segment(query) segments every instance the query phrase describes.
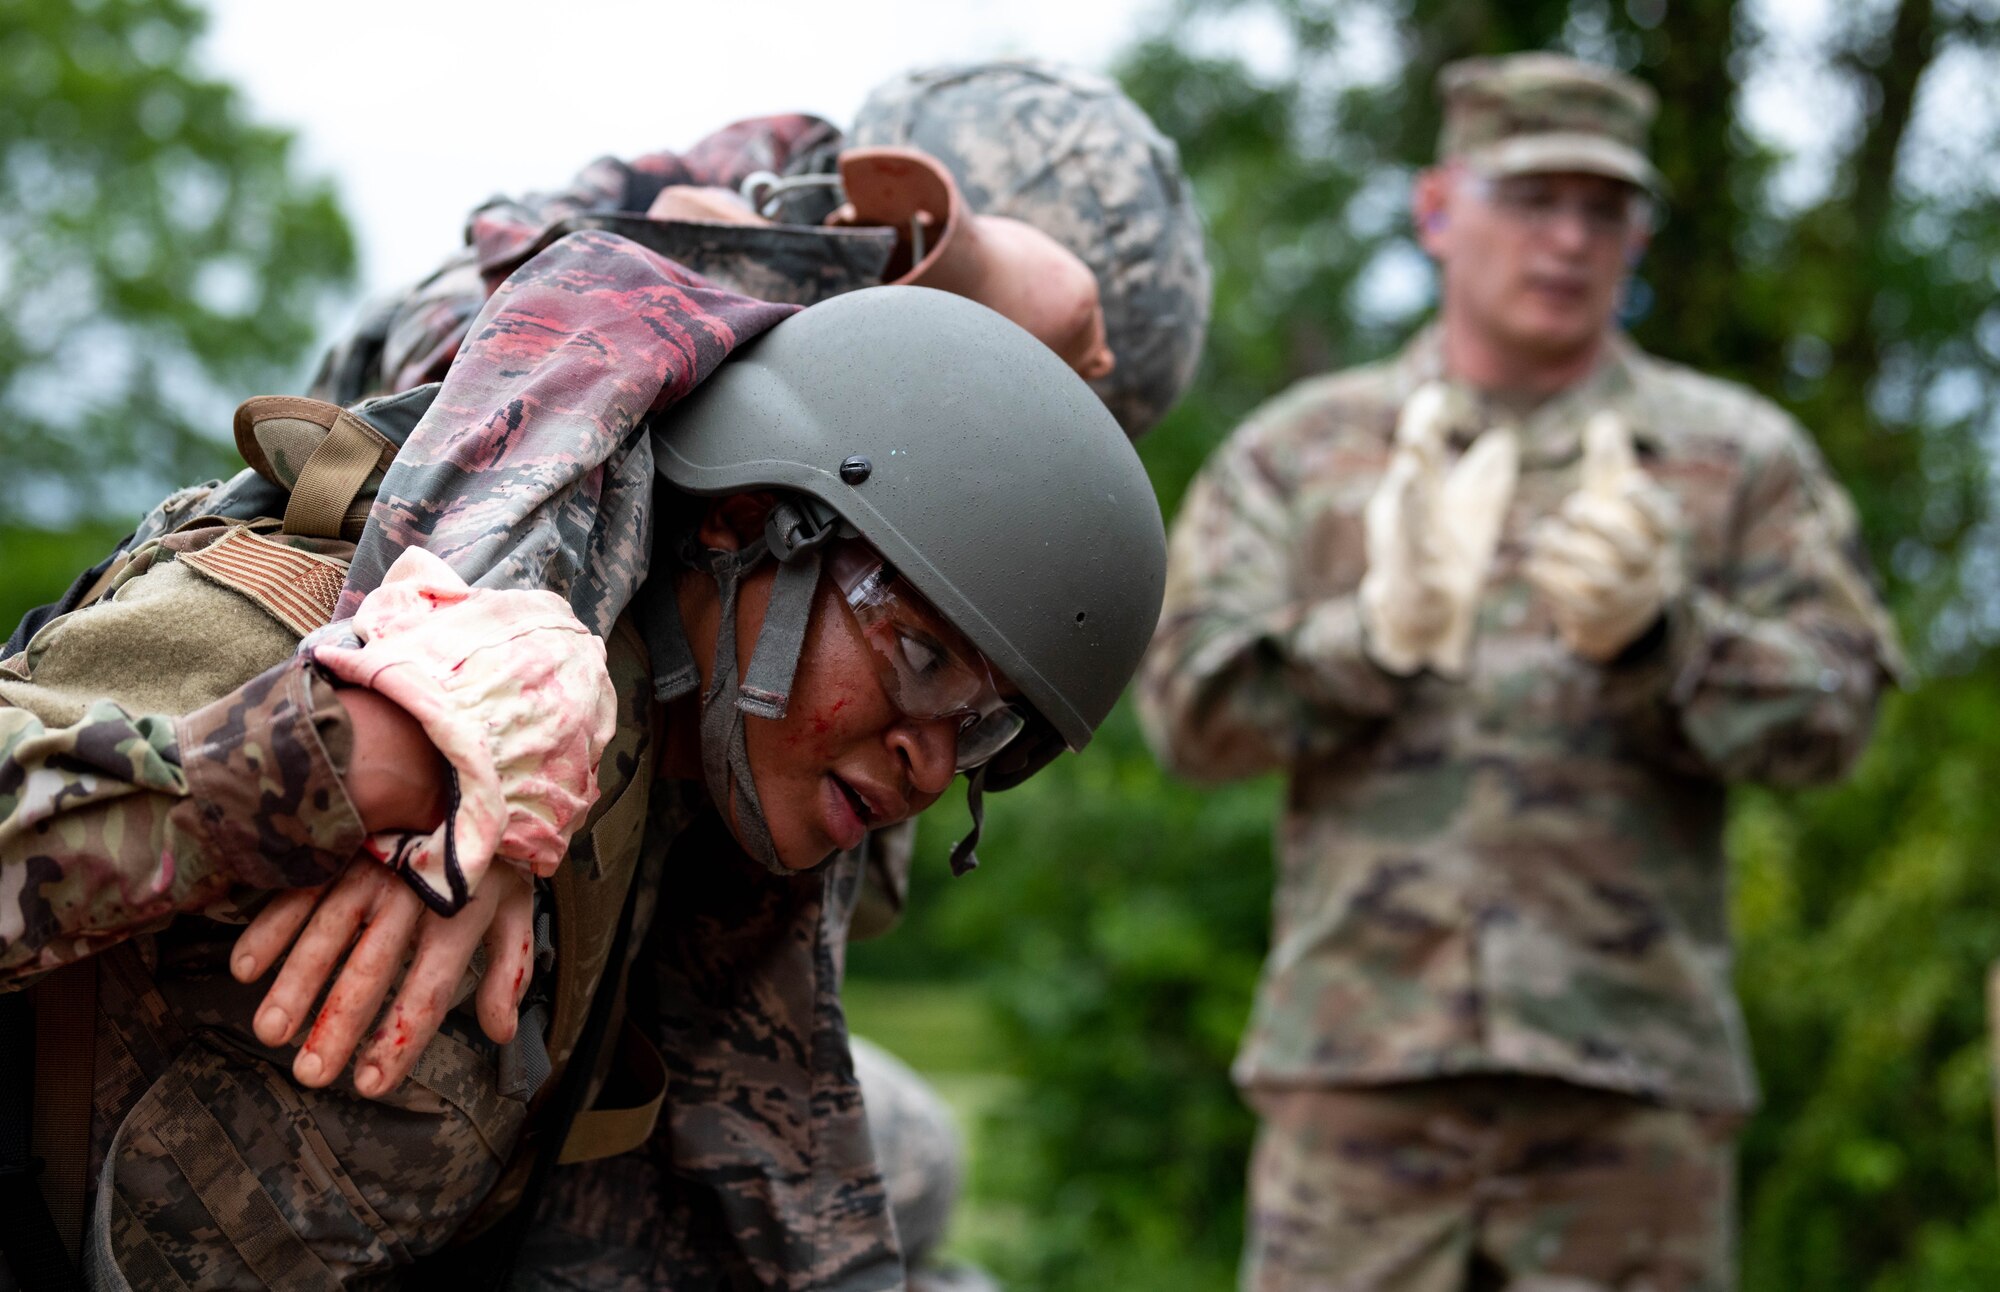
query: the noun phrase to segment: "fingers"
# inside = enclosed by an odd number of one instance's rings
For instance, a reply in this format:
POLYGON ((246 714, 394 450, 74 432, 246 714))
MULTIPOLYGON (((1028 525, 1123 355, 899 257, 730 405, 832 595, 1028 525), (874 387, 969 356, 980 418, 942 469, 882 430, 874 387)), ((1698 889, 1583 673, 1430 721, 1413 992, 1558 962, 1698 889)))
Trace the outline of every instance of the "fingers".
POLYGON ((382 894, 363 933, 346 960, 293 1066, 294 1076, 305 1086, 323 1086, 332 1082, 344 1068, 357 1043, 376 1016, 410 948, 423 907, 420 899, 404 884, 394 881, 382 894))
POLYGON ((1628 500, 1643 516, 1655 535, 1663 542, 1671 540, 1680 530, 1680 512, 1675 496, 1667 490, 1649 484, 1632 490, 1627 495, 1628 500))
POLYGON ((495 1043, 504 1044, 512 1040, 518 1028, 519 1007, 531 980, 533 969, 533 887, 517 877, 517 883, 508 886, 513 890, 501 896, 494 920, 483 939, 487 954, 487 970, 479 988, 477 1010, 482 1029, 495 1043))
POLYGON ((1561 517, 1578 531, 1588 533, 1615 552, 1618 563, 1632 570, 1643 569, 1655 560, 1661 548, 1662 538, 1649 515, 1638 508, 1630 497, 1607 498, 1600 495, 1578 492, 1566 500, 1561 509, 1561 517))
POLYGON ((397 882, 388 871, 367 857, 352 860, 318 903, 304 932, 299 935, 254 1019, 253 1029, 261 1042, 274 1047, 288 1043, 326 983, 334 965, 354 939, 388 884, 397 882))
POLYGON ((1402 571, 1415 561, 1419 550, 1409 543, 1409 514, 1421 469, 1414 457, 1399 452, 1393 455, 1375 492, 1366 505, 1364 519, 1368 562, 1371 569, 1402 571))
POLYGON ((355 1088, 366 1097, 379 1097, 395 1087, 404 1078, 433 1036, 450 1008, 457 989, 497 904, 487 897, 485 884, 474 901, 452 918, 426 912, 418 924, 415 955, 383 1026, 370 1037, 357 1059, 355 1088))
POLYGON ((1611 494, 1619 490, 1627 477, 1640 471, 1629 426, 1616 412, 1605 410, 1593 415, 1586 424, 1583 437, 1583 458, 1581 466, 1581 486, 1587 492, 1611 494))
POLYGON ((1554 523, 1538 531, 1534 540, 1534 556, 1544 562, 1554 562, 1568 566, 1579 579, 1603 587, 1611 587, 1644 572, 1645 562, 1630 566, 1623 558, 1619 548, 1594 531, 1577 525, 1554 523))
POLYGON ((1532 556, 1523 566, 1523 575, 1551 604, 1551 610, 1559 614, 1579 611, 1606 595, 1602 587, 1580 576, 1574 567, 1567 562, 1532 556))
POLYGON ((1419 387, 1405 402, 1400 412, 1395 438, 1398 447, 1421 450, 1426 447, 1435 448, 1442 445, 1450 409, 1450 391, 1444 383, 1432 380, 1419 387))
POLYGON ((249 983, 262 976, 293 941, 313 911, 326 886, 285 891, 273 897, 243 931, 232 948, 231 972, 238 982, 249 983))

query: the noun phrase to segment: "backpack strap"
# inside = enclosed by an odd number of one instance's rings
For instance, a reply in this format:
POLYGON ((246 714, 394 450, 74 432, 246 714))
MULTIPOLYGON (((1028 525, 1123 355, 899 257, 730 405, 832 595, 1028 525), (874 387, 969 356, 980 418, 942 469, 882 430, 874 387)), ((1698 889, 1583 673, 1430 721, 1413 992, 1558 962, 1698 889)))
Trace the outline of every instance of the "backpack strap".
POLYGON ((262 396, 245 401, 236 411, 234 425, 236 443, 245 460, 263 477, 291 491, 284 518, 284 533, 325 538, 355 537, 366 520, 370 500, 361 497, 369 481, 394 458, 397 446, 360 416, 331 403, 289 396, 262 396), (301 436, 306 442, 317 441, 301 464, 296 456, 301 436))
POLYGON ((470 1288, 508 1265, 542 1183, 555 1164, 613 1155, 641 1145, 650 1135, 665 1099, 665 1063, 640 1036, 620 1027, 626 956, 637 897, 637 879, 654 784, 653 759, 660 737, 645 642, 628 615, 621 618, 606 641, 607 663, 620 700, 620 729, 599 762, 599 784, 607 788, 550 880, 556 953, 546 1045, 553 1072, 531 1103, 528 1127, 487 1199, 460 1227, 453 1246, 419 1264, 413 1286, 426 1286, 429 1273, 470 1288), (606 1107, 587 1108, 603 1076, 606 1107), (513 1215, 517 1224, 498 1224, 513 1215))
POLYGON ((294 486, 284 517, 285 533, 338 539, 368 477, 394 454, 393 448, 385 444, 362 420, 340 409, 327 436, 307 460, 294 486))
POLYGON ((615 1156, 638 1149, 651 1138, 663 1109, 668 1086, 668 1074, 664 1059, 654 1045, 628 1018, 622 1022, 616 1068, 610 1083, 605 1094, 592 1106, 575 1113, 556 1159, 560 1167, 615 1156))

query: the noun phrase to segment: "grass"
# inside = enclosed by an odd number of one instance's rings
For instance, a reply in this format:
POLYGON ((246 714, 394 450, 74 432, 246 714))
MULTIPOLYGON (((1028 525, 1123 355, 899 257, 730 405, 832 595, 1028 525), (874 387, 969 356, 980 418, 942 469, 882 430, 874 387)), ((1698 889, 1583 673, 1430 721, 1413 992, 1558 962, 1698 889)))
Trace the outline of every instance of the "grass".
POLYGON ((969 1183, 957 1206, 942 1255, 947 1261, 967 1259, 970 1252, 1004 1245, 1010 1235, 1018 1235, 1026 1220, 1017 1207, 995 1205, 980 1198, 978 1164, 989 1143, 1005 1124, 994 1117, 1015 1095, 1016 1081, 1004 1072, 999 1040, 973 986, 862 979, 849 979, 842 992, 851 1031, 890 1051, 921 1073, 952 1110, 966 1139, 969 1183))

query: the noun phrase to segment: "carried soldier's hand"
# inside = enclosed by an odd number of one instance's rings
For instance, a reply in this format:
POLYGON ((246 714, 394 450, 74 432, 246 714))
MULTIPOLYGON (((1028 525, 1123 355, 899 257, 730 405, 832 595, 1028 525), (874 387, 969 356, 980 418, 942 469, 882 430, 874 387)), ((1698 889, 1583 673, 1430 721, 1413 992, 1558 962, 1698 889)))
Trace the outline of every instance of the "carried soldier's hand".
POLYGON ((241 982, 253 982, 284 954, 284 966, 254 1016, 254 1032, 266 1045, 281 1046, 293 1040, 329 980, 334 984, 292 1066, 295 1079, 311 1088, 333 1083, 369 1027, 382 1017, 356 1059, 355 1087, 364 1096, 379 1097, 393 1089, 409 1071, 451 1009, 477 946, 486 947, 486 968, 476 996, 481 1029, 498 1044, 511 1040, 518 1025, 518 1007, 533 972, 533 891, 531 881, 511 866, 496 867, 459 913, 449 918, 429 910, 408 884, 371 854, 358 855, 329 886, 288 891, 272 900, 240 935, 231 953, 231 972, 241 982), (380 1008, 400 976, 402 986, 386 1015, 380 1008))
POLYGON ((1523 573, 1545 599, 1559 634, 1572 652, 1593 662, 1609 662, 1652 627, 1682 586, 1675 539, 1680 525, 1674 499, 1639 466, 1628 426, 1616 413, 1598 412, 1586 426, 1580 486, 1553 515, 1536 527, 1523 573))

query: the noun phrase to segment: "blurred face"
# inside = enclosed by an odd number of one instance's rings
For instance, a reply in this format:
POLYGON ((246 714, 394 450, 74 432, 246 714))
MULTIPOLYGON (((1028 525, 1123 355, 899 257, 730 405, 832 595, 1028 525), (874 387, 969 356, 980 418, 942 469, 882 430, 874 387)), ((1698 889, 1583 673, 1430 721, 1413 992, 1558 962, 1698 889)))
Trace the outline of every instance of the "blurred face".
MULTIPOLYGON (((778 859, 791 870, 812 867, 834 852, 858 846, 865 832, 911 818, 937 800, 954 776, 963 714, 916 720, 906 715, 893 700, 879 656, 834 578, 822 576, 785 719, 745 718, 747 753, 778 859)), ((717 502, 697 534, 710 549, 737 550, 761 531, 772 500, 766 495, 740 495, 717 502)), ((714 584, 704 573, 684 576, 681 602, 691 644, 706 685, 712 673, 719 605, 714 584)), ((737 634, 739 676, 747 670, 778 568, 768 561, 744 581, 739 592, 737 634)), ((905 608, 906 622, 921 633, 928 607, 905 608)), ((947 624, 937 621, 938 641, 956 637, 947 624)), ((741 837, 732 806, 727 808, 732 831, 741 837)))
POLYGON ((1419 182, 1415 203, 1420 242, 1440 266, 1447 311, 1493 344, 1537 360, 1556 361, 1594 346, 1611 324, 1629 262, 1643 249, 1649 210, 1644 193, 1623 181, 1587 173, 1550 173, 1488 178, 1448 165, 1425 173, 1419 182))

